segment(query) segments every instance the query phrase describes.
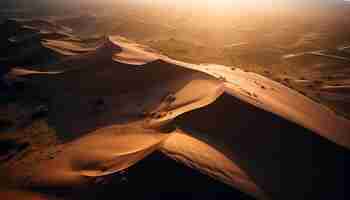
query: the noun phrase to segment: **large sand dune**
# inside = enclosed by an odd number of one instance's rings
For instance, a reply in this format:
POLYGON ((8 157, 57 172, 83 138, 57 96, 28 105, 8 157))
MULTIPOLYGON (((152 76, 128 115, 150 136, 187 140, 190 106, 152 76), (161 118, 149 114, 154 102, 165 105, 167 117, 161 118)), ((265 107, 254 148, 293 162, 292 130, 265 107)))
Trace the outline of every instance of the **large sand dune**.
POLYGON ((345 181, 345 158, 350 146, 350 122, 317 103, 287 87, 256 74, 217 65, 195 65, 173 60, 143 46, 128 42, 120 37, 109 37, 95 47, 83 48, 72 43, 52 40, 46 42, 47 48, 72 56, 58 63, 67 69, 60 72, 41 72, 15 69, 12 73, 27 79, 51 99, 49 118, 50 125, 56 129, 59 137, 66 142, 33 154, 27 159, 41 160, 36 163, 31 163, 30 167, 15 161, 7 163, 3 171, 11 175, 6 177, 6 183, 15 187, 63 187, 80 186, 88 183, 90 177, 100 177, 119 172, 133 165, 154 151, 159 150, 172 158, 215 178, 259 199, 282 199, 288 193, 290 199, 316 198, 323 194, 345 193, 345 188, 333 187, 329 185, 330 181, 345 181), (54 152, 52 157, 46 157, 49 152, 54 152))

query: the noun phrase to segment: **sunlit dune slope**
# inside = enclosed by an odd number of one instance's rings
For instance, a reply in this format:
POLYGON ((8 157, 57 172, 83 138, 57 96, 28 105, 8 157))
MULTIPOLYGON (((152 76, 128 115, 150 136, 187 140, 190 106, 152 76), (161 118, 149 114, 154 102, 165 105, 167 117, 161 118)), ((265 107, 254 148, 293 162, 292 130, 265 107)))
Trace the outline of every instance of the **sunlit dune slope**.
POLYGON ((328 185, 328 181, 332 181, 342 183, 346 182, 344 175, 348 150, 340 147, 314 134, 313 132, 279 117, 276 115, 262 110, 227 94, 220 97, 213 103, 203 108, 195 110, 178 117, 175 123, 187 133, 209 144, 222 152, 234 161, 266 192, 276 199, 283 198, 287 192, 291 198, 301 198, 310 195, 310 198, 317 194, 345 194, 345 187, 332 187, 328 185), (327 191, 322 190, 327 187, 327 191))
MULTIPOLYGON (((58 73, 50 72, 45 73, 18 69, 11 71, 16 75, 29 79, 50 101, 49 124, 56 129, 59 137, 66 142, 43 152, 55 152, 53 157, 48 157, 41 153, 34 153, 28 157, 42 160, 26 170, 26 166, 15 161, 7 163, 10 176, 7 181, 11 184, 27 187, 40 187, 77 186, 88 183, 89 177, 103 176, 124 170, 154 151, 160 150, 167 155, 259 199, 271 198, 278 199, 287 193, 297 199, 307 196, 313 197, 323 193, 322 188, 327 187, 327 180, 344 181, 344 171, 338 166, 347 166, 344 159, 350 145, 350 121, 336 115, 331 111, 300 94, 280 84, 258 75, 217 65, 194 65, 174 60, 150 50, 146 47, 130 43, 120 37, 108 37, 100 44, 83 53, 62 61, 58 65, 66 66, 66 70, 58 73), (299 171, 297 176, 290 171, 299 171)), ((52 40, 48 47, 54 49, 75 50, 76 46, 52 40)), ((345 192, 344 188, 329 187, 326 194, 345 192)))

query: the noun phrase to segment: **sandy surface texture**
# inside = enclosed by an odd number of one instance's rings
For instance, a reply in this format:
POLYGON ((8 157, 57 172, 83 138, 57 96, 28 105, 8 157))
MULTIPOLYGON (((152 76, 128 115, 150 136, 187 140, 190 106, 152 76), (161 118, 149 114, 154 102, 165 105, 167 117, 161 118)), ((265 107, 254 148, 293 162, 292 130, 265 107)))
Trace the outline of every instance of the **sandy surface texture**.
MULTIPOLYGON (((260 74, 222 65, 210 64, 193 64, 176 59, 159 51, 120 36, 78 35, 78 29, 87 35, 91 31, 87 26, 80 27, 84 19, 100 26, 95 16, 58 19, 52 18, 26 20, 12 19, 4 22, 8 31, 1 35, 8 50, 0 49, 8 54, 0 57, 1 73, 0 87, 4 89, 0 117, 0 197, 7 199, 76 199, 93 198, 83 195, 87 191, 97 194, 103 184, 117 180, 125 183, 125 174, 129 170, 139 175, 144 186, 129 184, 132 190, 150 190, 149 184, 162 180, 169 181, 169 185, 191 184, 173 177, 182 175, 171 171, 172 167, 162 168, 169 162, 164 155, 215 180, 246 194, 246 198, 267 199, 321 199, 337 196, 342 199, 346 192, 345 172, 349 165, 348 161, 350 142, 350 121, 322 104, 288 86, 260 74), (153 174, 143 174, 139 166, 150 167, 153 174), (163 173, 168 170, 176 175, 163 173)), ((319 90, 330 97, 344 100, 349 90, 348 84, 332 84, 316 83, 304 78, 292 80, 297 84, 319 84, 319 90)), ((308 50, 302 53, 297 52, 286 55, 273 51, 285 59, 300 62, 299 57, 312 56, 336 60, 342 63, 348 62, 346 56, 328 52, 308 50)), ((239 48, 249 43, 239 43, 226 46, 230 48, 239 48)), ((166 32, 174 29, 169 25, 161 29, 166 32)), ((121 191, 122 184, 118 183, 115 192, 121 191)), ((163 188, 167 183, 158 182, 158 187, 163 188)), ((174 169, 185 171, 180 167, 174 165, 174 169)), ((323 67, 315 62, 312 67, 323 67)), ((305 40, 315 37, 312 33, 305 40)))

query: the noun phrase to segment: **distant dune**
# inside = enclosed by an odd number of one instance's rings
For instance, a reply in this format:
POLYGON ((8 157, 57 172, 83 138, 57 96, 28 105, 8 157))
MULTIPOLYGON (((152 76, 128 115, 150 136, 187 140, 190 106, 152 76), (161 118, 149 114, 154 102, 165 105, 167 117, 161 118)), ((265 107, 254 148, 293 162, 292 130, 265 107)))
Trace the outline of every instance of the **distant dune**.
MULTIPOLYGON (((9 146, 0 150, 1 161, 0 170, 1 197, 9 199, 50 199, 63 188, 81 189, 95 182, 103 181, 111 176, 123 173, 158 152, 185 165, 243 192, 255 199, 313 199, 338 197, 342 199, 346 192, 345 172, 349 165, 347 159, 350 146, 350 121, 317 102, 287 86, 293 82, 320 85, 321 90, 333 98, 350 90, 346 84, 328 85, 302 78, 291 81, 286 74, 283 81, 289 83, 284 85, 258 74, 227 66, 211 64, 191 64, 171 58, 145 45, 138 44, 120 36, 91 36, 92 29, 87 26, 91 23, 100 26, 95 16, 80 16, 55 19, 7 20, 2 24, 7 30, 0 34, 4 46, 1 50, 0 64, 1 82, 10 92, 3 94, 15 94, 17 102, 7 103, 6 114, 18 125, 17 129, 7 129, 0 137, 0 141, 9 146), (37 108, 33 109, 16 105, 27 100, 37 108), (33 120, 39 115, 45 115, 45 120, 33 120), (46 191, 44 196, 39 191, 46 191)), ((251 53, 267 63, 266 57, 258 52, 260 43, 238 43, 224 47, 230 50, 247 46, 255 49, 247 49, 247 55, 251 53)), ((310 48, 303 40, 288 48, 310 48)), ((312 60, 309 68, 323 68, 317 61, 312 60)), ((282 49, 270 51, 280 56, 288 50, 282 49)), ((327 54, 326 59, 340 59, 332 54, 327 54)), ((158 172, 163 170, 159 161, 158 172)), ((279 57, 271 63, 282 61, 279 57)), ((13 122, 3 121, 6 126, 13 122)), ((263 53, 269 52, 267 47, 263 53)))
MULTIPOLYGON (((177 61, 119 37, 106 37, 104 41, 94 47, 86 48, 80 47, 70 41, 46 40, 45 47, 68 57, 57 64, 63 66, 67 69, 59 73, 49 72, 39 72, 17 69, 11 70, 14 75, 29 79, 51 99, 49 122, 57 131, 58 136, 65 140, 65 143, 50 148, 49 152, 56 152, 48 158, 43 154, 33 153, 29 158, 41 161, 24 170, 23 166, 15 161, 8 163, 4 170, 9 173, 8 182, 21 187, 60 187, 85 185, 90 177, 99 177, 119 172, 133 165, 154 151, 159 150, 169 156, 259 199, 279 199, 288 194, 296 199, 320 194, 330 178, 335 181, 344 179, 344 171, 337 169, 350 145, 350 122, 293 90, 259 75, 218 65, 196 65, 177 61), (299 171, 297 176, 289 171, 299 171), (23 181, 29 176, 30 181, 23 181)), ((344 192, 343 188, 330 188, 329 193, 344 192)))

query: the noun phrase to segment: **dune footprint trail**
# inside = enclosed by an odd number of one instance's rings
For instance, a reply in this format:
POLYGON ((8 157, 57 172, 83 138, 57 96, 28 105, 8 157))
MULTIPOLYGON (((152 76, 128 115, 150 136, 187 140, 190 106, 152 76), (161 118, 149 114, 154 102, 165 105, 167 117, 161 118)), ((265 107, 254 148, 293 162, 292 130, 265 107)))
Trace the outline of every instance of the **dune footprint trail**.
MULTIPOLYGON (((234 187, 259 199, 280 199, 286 194, 290 194, 290 198, 298 199, 320 193, 327 184, 326 179, 334 181, 344 180, 344 170, 336 168, 345 161, 350 145, 350 122, 304 96, 280 84, 253 73, 216 65, 194 65, 174 60, 139 45, 129 43, 117 37, 108 37, 104 43, 96 49, 64 61, 63 65, 73 67, 64 72, 51 74, 36 73, 24 71, 17 75, 29 76, 34 83, 45 82, 41 90, 47 90, 52 102, 49 118, 50 123, 64 136, 73 140, 59 146, 60 151, 54 159, 43 161, 34 166, 30 177, 32 185, 58 186, 83 184, 87 177, 103 176, 126 169, 154 151, 159 150, 170 157, 234 187), (53 172, 45 172, 46 167, 54 168, 53 172), (298 176, 290 171, 298 171, 298 176)), ((52 41, 46 45, 54 44, 53 49, 69 52, 67 44, 64 49, 59 47, 60 43, 52 41)), ((22 179, 23 173, 12 171, 15 182, 22 179)), ((329 186, 329 193, 344 192, 344 188, 333 188, 329 186)))

